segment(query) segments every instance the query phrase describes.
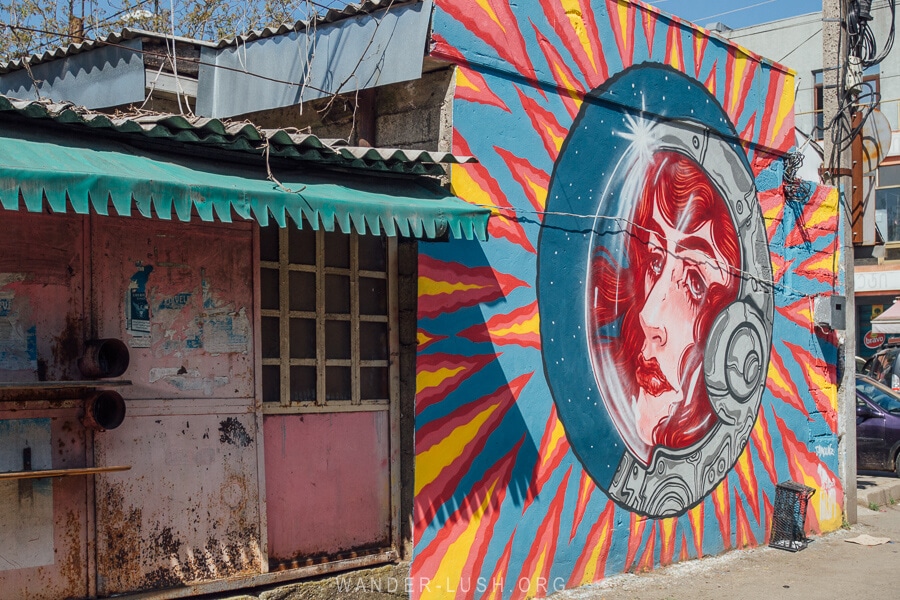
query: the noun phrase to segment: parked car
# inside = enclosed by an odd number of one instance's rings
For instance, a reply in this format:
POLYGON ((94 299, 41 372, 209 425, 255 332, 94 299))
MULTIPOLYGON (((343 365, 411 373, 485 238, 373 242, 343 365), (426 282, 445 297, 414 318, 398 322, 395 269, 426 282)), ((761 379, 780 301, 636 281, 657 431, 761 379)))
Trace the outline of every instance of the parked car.
POLYGON ((865 375, 857 375, 856 380, 857 412, 857 469, 893 471, 900 477, 900 461, 897 454, 900 449, 900 395, 884 385, 865 375))
POLYGON ((900 346, 894 345, 882 348, 873 356, 868 359, 863 366, 860 372, 870 377, 875 380, 884 384, 896 391, 900 391, 900 346))

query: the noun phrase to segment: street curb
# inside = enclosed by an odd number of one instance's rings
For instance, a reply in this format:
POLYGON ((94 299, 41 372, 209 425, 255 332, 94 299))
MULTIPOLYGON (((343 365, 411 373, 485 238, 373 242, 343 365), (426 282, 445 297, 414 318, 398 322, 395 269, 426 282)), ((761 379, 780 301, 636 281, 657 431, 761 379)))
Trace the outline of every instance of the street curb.
POLYGON ((885 506, 900 501, 900 480, 894 483, 876 486, 866 489, 858 489, 857 500, 858 505, 868 507, 873 505, 880 506, 885 506))

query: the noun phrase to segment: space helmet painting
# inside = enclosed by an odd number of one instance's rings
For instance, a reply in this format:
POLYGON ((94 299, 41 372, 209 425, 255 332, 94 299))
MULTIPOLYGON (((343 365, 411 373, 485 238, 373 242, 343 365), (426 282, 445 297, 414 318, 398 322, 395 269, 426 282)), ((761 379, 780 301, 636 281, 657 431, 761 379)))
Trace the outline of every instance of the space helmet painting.
POLYGON ((748 160, 728 115, 701 83, 665 65, 646 63, 625 70, 586 97, 554 167, 539 245, 538 287, 544 367, 557 410, 571 445, 588 474, 615 502, 629 510, 652 517, 677 516, 701 501, 729 472, 744 449, 757 416, 768 370, 773 316, 772 277, 765 229, 748 160))

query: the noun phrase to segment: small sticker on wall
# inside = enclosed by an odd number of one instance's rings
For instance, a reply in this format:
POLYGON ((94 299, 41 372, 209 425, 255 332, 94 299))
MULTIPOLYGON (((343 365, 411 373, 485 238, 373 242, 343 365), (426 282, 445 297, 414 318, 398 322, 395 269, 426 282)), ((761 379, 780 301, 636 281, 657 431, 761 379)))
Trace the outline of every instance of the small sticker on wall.
POLYGON ((126 330, 133 338, 130 342, 131 347, 149 347, 151 331, 150 320, 150 309, 147 297, 147 282, 150 274, 153 270, 152 265, 141 265, 131 278, 124 302, 125 312, 126 330), (137 338, 147 338, 144 343, 139 342, 137 338))

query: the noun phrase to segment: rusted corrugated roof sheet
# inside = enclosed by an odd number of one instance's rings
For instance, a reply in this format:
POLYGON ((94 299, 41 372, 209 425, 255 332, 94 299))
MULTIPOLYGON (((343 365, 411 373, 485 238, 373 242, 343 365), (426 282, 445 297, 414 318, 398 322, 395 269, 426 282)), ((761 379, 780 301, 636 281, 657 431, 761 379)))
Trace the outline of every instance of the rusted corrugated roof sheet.
POLYGON ((355 147, 343 145, 338 141, 321 139, 314 135, 283 129, 262 129, 248 122, 232 122, 215 119, 166 114, 113 116, 95 112, 69 104, 17 100, 0 95, 0 113, 14 113, 28 118, 49 119, 65 124, 72 124, 136 135, 228 150, 260 153, 268 146, 270 155, 336 167, 419 175, 444 175, 442 163, 462 164, 475 161, 474 157, 454 155, 450 153, 415 150, 355 147))

